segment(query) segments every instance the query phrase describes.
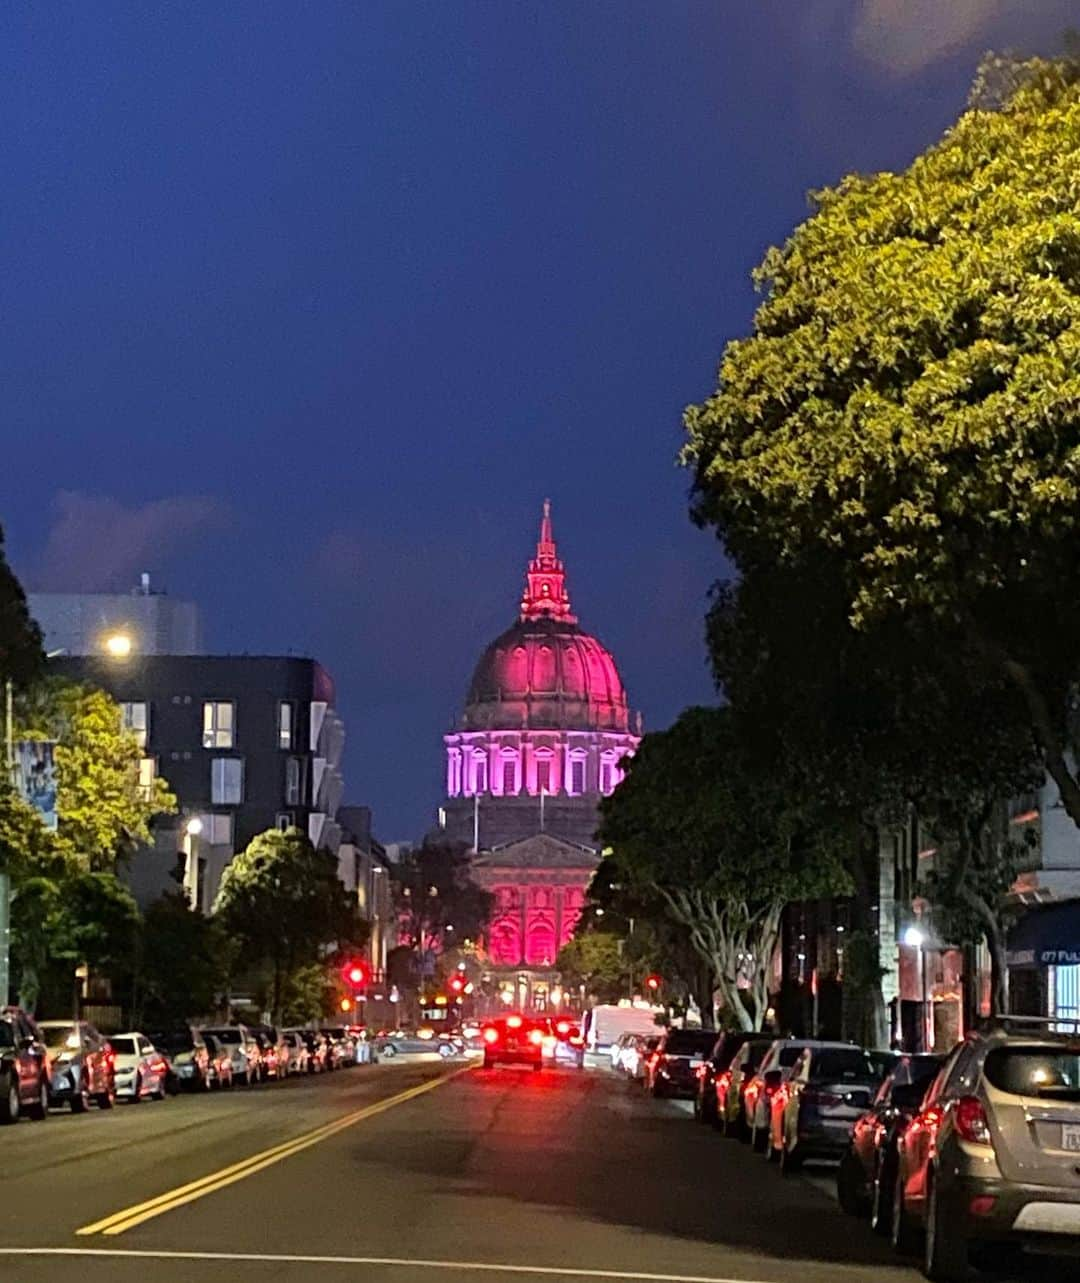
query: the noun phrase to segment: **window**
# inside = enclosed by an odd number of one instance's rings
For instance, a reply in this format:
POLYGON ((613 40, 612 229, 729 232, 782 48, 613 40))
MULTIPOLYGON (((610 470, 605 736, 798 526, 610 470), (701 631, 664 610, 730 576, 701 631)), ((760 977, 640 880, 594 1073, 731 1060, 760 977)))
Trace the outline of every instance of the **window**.
POLYGON ((139 763, 138 788, 139 798, 145 802, 151 801, 153 796, 153 786, 157 773, 157 759, 153 757, 143 757, 139 763))
POLYGON ((239 805, 243 799, 243 760, 239 758, 214 758, 211 762, 211 800, 213 805, 239 805))
POLYGON ((551 791, 551 762, 549 758, 541 758, 537 760, 536 771, 536 775, 537 789, 538 793, 545 793, 550 795, 551 791))
POLYGON ((454 798, 461 793, 461 760, 459 750, 451 749, 448 754, 447 787, 447 795, 454 798))
POLYGON ((144 702, 124 702, 120 704, 122 725, 124 729, 133 733, 140 748, 146 748, 148 737, 148 704, 144 702))
POLYGON ((514 756, 504 756, 502 763, 502 795, 514 795, 517 791, 517 764, 514 756))
POLYGON ((586 762, 583 756, 573 756, 570 762, 570 769, 569 792, 574 795, 580 795, 584 793, 586 788, 586 762))
POLYGON ((475 783, 474 792, 478 794, 487 791, 487 760, 485 755, 477 754, 474 758, 474 775, 475 783))
POLYGON ((202 837, 209 845, 233 847, 233 817, 229 815, 209 814, 202 817, 204 826, 202 837))
POLYGON ((286 830, 294 825, 294 820, 293 815, 289 812, 279 812, 275 818, 275 827, 281 831, 286 830))
POLYGON ((234 744, 234 704, 230 701, 205 701, 203 705, 203 748, 232 748, 234 744))
POLYGON ((294 723, 294 705, 290 702, 281 702, 278 706, 278 748, 285 750, 293 749, 294 723))
POLYGON ((303 760, 298 757, 289 757, 286 763, 285 788, 285 803, 289 806, 296 806, 303 803, 303 760))
POLYGON ((614 764, 609 760, 606 759, 601 761, 600 768, 600 792, 605 795, 609 795, 614 790, 614 764))

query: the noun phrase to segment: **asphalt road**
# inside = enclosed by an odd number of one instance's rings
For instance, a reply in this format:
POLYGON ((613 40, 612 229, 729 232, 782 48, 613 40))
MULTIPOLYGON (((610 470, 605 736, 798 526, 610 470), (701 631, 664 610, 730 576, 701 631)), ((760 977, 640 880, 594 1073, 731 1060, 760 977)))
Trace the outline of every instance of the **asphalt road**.
POLYGON ((301 1283, 474 1283, 571 1283, 582 1278, 708 1283, 908 1283, 918 1277, 862 1226, 843 1217, 819 1175, 783 1179, 759 1157, 694 1123, 677 1102, 656 1102, 605 1072, 498 1070, 401 1061, 228 1094, 184 1097, 80 1117, 55 1114, 44 1124, 25 1123, 0 1131, 0 1279, 14 1283, 301 1283))

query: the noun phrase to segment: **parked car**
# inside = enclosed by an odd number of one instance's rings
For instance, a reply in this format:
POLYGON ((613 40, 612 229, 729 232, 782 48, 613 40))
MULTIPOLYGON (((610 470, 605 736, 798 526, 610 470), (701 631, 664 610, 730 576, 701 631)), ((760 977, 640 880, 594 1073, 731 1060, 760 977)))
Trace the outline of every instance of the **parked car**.
POLYGON ((684 1029, 671 1029, 662 1035, 655 1049, 647 1058, 645 1072, 645 1088, 656 1098, 672 1096, 692 1098, 696 1091, 697 1070, 711 1051, 716 1039, 715 1031, 684 1029))
POLYGON ((307 1029, 294 1030, 303 1041, 308 1053, 307 1070, 309 1074, 320 1073, 331 1067, 328 1063, 331 1054, 329 1041, 319 1032, 307 1029))
POLYGON ((716 1126, 718 1121, 716 1078, 727 1070, 740 1047, 751 1038, 751 1033, 735 1031, 723 1031, 717 1036, 708 1056, 698 1068, 694 1100, 694 1116, 700 1122, 716 1126))
POLYGON ((116 1096, 136 1104, 147 1098, 163 1099, 166 1093, 166 1079, 168 1067, 165 1059, 144 1033, 132 1031, 127 1033, 111 1036, 109 1041, 113 1053, 116 1096))
POLYGON ((224 1026, 210 1026, 200 1030, 204 1036, 209 1033, 229 1050, 232 1062, 232 1074, 234 1082, 238 1082, 250 1087, 259 1081, 261 1076, 261 1054, 258 1044, 245 1025, 228 1025, 224 1026))
POLYGON ((627 1053, 638 1044, 643 1035, 634 1031, 623 1031, 610 1045, 608 1050, 612 1069, 627 1072, 628 1066, 625 1058, 627 1053))
POLYGON ((625 1072, 635 1083, 644 1083, 649 1059, 655 1054, 661 1038, 661 1034, 649 1035, 636 1034, 634 1038, 634 1042, 631 1048, 624 1054, 625 1072))
POLYGON ((171 1073, 168 1078, 175 1081, 176 1089, 208 1090, 210 1086, 209 1055, 206 1044, 201 1034, 189 1026, 183 1025, 172 1029, 152 1031, 148 1036, 153 1044, 167 1059, 171 1073))
POLYGON ((1052 1033, 1052 1023, 1007 1019, 984 1031, 972 1033, 955 1049, 933 1083, 918 1112, 899 1139, 892 1231, 893 1242, 902 1252, 915 1247, 922 1230, 924 1274, 938 1283, 952 1283, 966 1278, 972 1249, 1037 1241, 1042 1250, 1077 1251, 1080 1240, 1080 1037, 1052 1033))
POLYGON ((945 1060, 943 1055, 909 1054, 901 1056, 892 1071, 883 1082, 869 1109, 854 1122, 850 1143, 841 1160, 837 1175, 837 1194, 842 1208, 851 1215, 862 1215, 869 1209, 872 1228, 878 1233, 888 1233, 891 1226, 893 1191, 897 1158, 896 1147, 898 1138, 919 1108, 926 1092, 945 1060))
POLYGON ((330 1027, 323 1030, 331 1046, 333 1055, 334 1068, 343 1067, 356 1064, 356 1041, 346 1027, 330 1027))
POLYGON ((49 1101, 49 1073, 47 1048, 32 1018, 18 1007, 0 1008, 0 1123, 16 1123, 23 1112, 33 1119, 41 1120, 47 1116, 49 1101))
POLYGON ((576 1068, 582 1068, 584 1064, 584 1040, 579 1022, 557 1017, 552 1023, 554 1042, 552 1057, 556 1064, 569 1064, 576 1068))
POLYGON ((779 1159, 782 1172, 795 1171, 806 1159, 839 1158, 847 1147, 853 1125, 870 1104, 881 1082, 882 1072, 863 1048, 850 1045, 827 1043, 806 1048, 794 1066, 788 1080, 772 1098, 769 1159, 779 1159))
POLYGON ((308 1065, 310 1054, 308 1047, 301 1033, 295 1030, 286 1030, 282 1033, 285 1061, 285 1070, 287 1075, 304 1074, 308 1072, 308 1065))
POLYGON ((47 1048, 50 1080, 49 1088, 50 1104, 68 1103, 73 1113, 84 1113, 93 1100, 102 1108, 111 1108, 115 1099, 113 1053, 107 1041, 92 1024, 81 1021, 44 1021, 37 1024, 41 1037, 47 1048))
POLYGON ((761 1061, 775 1041, 769 1036, 751 1036, 737 1051, 728 1068, 716 1076, 714 1083, 716 1098, 717 1126, 724 1136, 736 1136, 744 1142, 751 1138, 747 1118, 745 1096, 746 1088, 754 1078, 761 1061))
POLYGON ((213 1089, 231 1088, 233 1084, 233 1062, 232 1055, 228 1047, 212 1034, 206 1031, 201 1031, 201 1036, 207 1050, 209 1086, 213 1089))
MULTIPOLYGON (((465 1040, 448 1033, 436 1032, 428 1027, 413 1031, 396 1030, 386 1034, 376 1039, 376 1048, 378 1056, 390 1059, 399 1054, 439 1054, 446 1058, 453 1055, 465 1054, 465 1040)), ((542 1025, 538 1025, 542 1032, 546 1032, 542 1025)))
POLYGON ((542 1068, 542 1049, 544 1030, 543 1024, 518 1014, 511 1014, 505 1017, 486 1021, 483 1030, 484 1048, 484 1067, 489 1068, 498 1064, 526 1064, 536 1071, 542 1068))
POLYGON ((813 1045, 813 1040, 776 1039, 772 1043, 743 1092, 746 1124, 753 1149, 762 1154, 767 1152, 770 1126, 772 1097, 788 1079, 795 1064, 806 1047, 813 1045))

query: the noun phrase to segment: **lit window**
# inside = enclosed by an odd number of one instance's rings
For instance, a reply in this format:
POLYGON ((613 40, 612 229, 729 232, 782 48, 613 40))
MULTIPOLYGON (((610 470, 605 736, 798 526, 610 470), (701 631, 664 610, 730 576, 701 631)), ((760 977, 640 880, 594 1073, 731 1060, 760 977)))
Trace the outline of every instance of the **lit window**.
POLYGON ((293 806, 300 805, 303 800, 303 761, 298 757, 291 757, 286 761, 285 798, 286 805, 293 806))
POLYGON ((138 786, 138 793, 141 800, 145 802, 151 801, 153 796, 153 787, 157 772, 157 759, 153 757, 143 757, 139 763, 138 786))
POLYGON ((605 795, 612 793, 614 788, 614 765, 612 761, 606 759, 601 761, 600 770, 600 792, 605 795))
POLYGON ((135 737, 140 748, 145 748, 148 740, 148 704, 144 702, 125 702, 120 704, 122 725, 124 729, 130 731, 135 737))
POLYGON ((537 760, 536 771, 536 777, 537 791, 548 794, 551 793, 551 760, 546 758, 542 758, 537 760))
POLYGON ((211 800, 214 805, 240 805, 243 799, 243 760, 239 758, 214 758, 211 762, 211 800))
POLYGON ((487 757, 481 754, 474 755, 474 789, 475 793, 484 793, 487 789, 487 757))
POLYGON ((278 748, 286 750, 293 749, 294 707, 291 702, 281 702, 278 706, 278 748))
POLYGON ((227 815, 208 814, 203 816, 203 839, 211 845, 232 846, 233 838, 233 816, 227 815))
POLYGON ((502 765, 502 794, 508 796, 517 793, 517 761, 514 755, 503 756, 502 765))
POLYGON ((574 795, 580 795, 585 792, 586 770, 586 763, 583 757, 577 756, 570 759, 570 769, 569 792, 574 795))
POLYGON ((447 769, 447 795, 454 798, 461 793, 461 763, 460 752, 456 749, 449 750, 447 769))
POLYGON ((234 704, 230 701, 205 701, 203 705, 203 748, 231 748, 234 744, 234 704))

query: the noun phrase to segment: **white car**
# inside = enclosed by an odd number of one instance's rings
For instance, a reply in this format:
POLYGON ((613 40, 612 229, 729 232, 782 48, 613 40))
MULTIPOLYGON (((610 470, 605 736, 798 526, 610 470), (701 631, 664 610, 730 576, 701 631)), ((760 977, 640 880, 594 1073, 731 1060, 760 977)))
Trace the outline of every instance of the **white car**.
POLYGON ((282 1033, 282 1039, 285 1055, 285 1075, 304 1074, 308 1072, 310 1056, 306 1043, 298 1032, 287 1030, 282 1033))
POLYGON ((625 1058, 627 1053, 635 1046, 638 1035, 630 1030, 622 1033, 610 1046, 609 1052, 611 1061, 611 1067, 616 1070, 629 1070, 625 1058))
POLYGON ((165 1095, 168 1066, 164 1057, 143 1033, 129 1032, 110 1036, 108 1040, 113 1052, 114 1062, 115 1094, 117 1098, 137 1103, 147 1097, 163 1100, 165 1095))

